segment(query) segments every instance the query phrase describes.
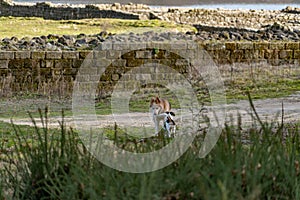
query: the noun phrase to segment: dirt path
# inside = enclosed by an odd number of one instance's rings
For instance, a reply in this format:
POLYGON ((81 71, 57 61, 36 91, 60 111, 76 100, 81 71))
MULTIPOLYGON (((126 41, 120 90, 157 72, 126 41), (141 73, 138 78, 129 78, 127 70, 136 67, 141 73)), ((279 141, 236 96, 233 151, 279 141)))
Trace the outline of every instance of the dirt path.
MULTIPOLYGON (((285 122, 291 122, 300 121, 300 92, 299 92, 287 97, 273 99, 257 100, 253 101, 253 102, 258 113, 262 120, 273 121, 281 121, 282 113, 282 102, 283 104, 283 116, 285 122)), ((109 115, 102 115, 97 116, 97 121, 90 121, 89 124, 90 126, 96 125, 102 127, 113 126, 116 119, 119 126, 151 127, 153 124, 150 113, 140 113, 136 113, 122 114, 117 116, 109 115)), ((250 107, 249 102, 245 100, 246 101, 239 101, 238 103, 230 104, 226 105, 226 121, 229 122, 233 121, 235 125, 237 121, 238 112, 241 117, 243 125, 248 125, 254 121, 251 115, 255 115, 250 107)), ((13 119, 13 123, 20 125, 28 125, 32 126, 33 124, 31 120, 27 118, 21 119, 13 119)), ((59 126, 59 121, 61 121, 61 117, 53 117, 49 119, 49 127, 54 128, 59 126)), ((74 127, 74 121, 72 117, 65 117, 65 122, 67 126, 74 127)), ((41 127, 42 125, 40 118, 35 118, 36 124, 41 127)), ((6 118, 0 118, 0 121, 6 122, 10 122, 10 119, 6 118)), ((212 116, 211 108, 209 106, 207 114, 208 116, 212 116)), ((177 113, 180 113, 179 109, 174 111, 177 113)), ((179 118, 182 117, 177 115, 177 119, 181 119, 179 118)))
MULTIPOLYGON (((294 94, 287 97, 270 99, 258 100, 252 101, 258 114, 263 121, 282 121, 282 115, 285 122, 291 122, 300 121, 300 91, 294 94)), ((229 104, 227 107, 227 119, 232 115, 236 122, 237 119, 237 113, 240 113, 243 123, 249 123, 253 121, 251 115, 255 115, 253 111, 250 107, 249 101, 241 101, 235 104, 229 104)))

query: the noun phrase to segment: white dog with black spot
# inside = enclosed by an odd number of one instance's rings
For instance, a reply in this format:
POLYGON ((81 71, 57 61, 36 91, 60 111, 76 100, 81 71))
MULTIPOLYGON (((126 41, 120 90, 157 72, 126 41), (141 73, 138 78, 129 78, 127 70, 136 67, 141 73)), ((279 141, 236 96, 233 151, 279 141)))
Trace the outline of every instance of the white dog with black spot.
POLYGON ((174 119, 175 113, 173 112, 165 112, 164 114, 163 112, 164 118, 164 127, 163 125, 164 129, 168 132, 168 137, 174 136, 176 131, 176 125, 174 121, 174 119))
POLYGON ((163 120, 163 127, 168 133, 168 137, 171 137, 171 133, 175 133, 176 126, 174 120, 174 116, 175 116, 174 112, 172 112, 170 111, 171 107, 170 103, 167 100, 159 98, 160 97, 155 97, 151 99, 150 104, 150 111, 152 114, 153 119, 155 126, 155 135, 158 135, 159 129, 159 122, 163 120))

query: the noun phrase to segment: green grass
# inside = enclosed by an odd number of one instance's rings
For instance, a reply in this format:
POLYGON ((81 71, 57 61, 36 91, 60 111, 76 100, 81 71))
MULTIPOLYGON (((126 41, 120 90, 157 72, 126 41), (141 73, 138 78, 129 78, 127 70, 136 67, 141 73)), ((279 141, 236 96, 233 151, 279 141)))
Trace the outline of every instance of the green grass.
POLYGON ((38 109, 48 107, 49 111, 49 117, 61 116, 61 110, 65 110, 65 115, 68 116, 72 115, 71 108, 71 103, 70 99, 51 96, 40 95, 36 93, 27 93, 25 94, 17 94, 11 97, 5 97, 0 99, 0 118, 10 119, 11 118, 15 119, 18 118, 28 118, 28 112, 34 117, 39 117, 38 109))
MULTIPOLYGON (((36 134, 37 130, 42 131, 43 131, 43 128, 38 128, 34 126, 25 125, 21 125, 15 126, 12 119, 11 123, 4 122, 0 121, 0 136, 2 144, 1 145, 2 147, 7 146, 5 147, 9 148, 13 147, 13 143, 12 140, 14 139, 16 135, 12 134, 16 131, 16 128, 18 132, 23 133, 25 133, 20 136, 25 138, 22 138, 28 140, 36 139, 36 134)), ((32 117, 36 117, 40 118, 41 114, 39 110, 36 110, 33 114, 35 115, 30 114, 30 115, 27 113, 26 116, 24 112, 24 117, 25 115, 27 119, 30 119, 30 116, 32 117)), ((52 134, 55 132, 57 132, 57 129, 53 128, 55 129, 49 129, 49 133, 52 134)), ((61 116, 62 113, 60 110, 60 113, 58 113, 56 114, 61 116)), ((50 116, 47 110, 47 117, 51 117, 50 116)), ((45 119, 43 116, 44 122, 45 123, 46 123, 45 119)))
POLYGON ((9 37, 15 36, 19 38, 27 37, 31 37, 51 34, 64 35, 76 35, 81 33, 90 34, 96 34, 102 31, 106 31, 112 33, 124 33, 135 32, 135 33, 148 31, 153 30, 157 32, 170 31, 195 31, 194 27, 187 25, 180 25, 173 23, 169 22, 165 22, 158 20, 133 20, 111 19, 93 19, 71 20, 46 20, 41 18, 31 17, 0 17, 0 38, 9 37), (153 27, 157 27, 154 30, 153 27))
MULTIPOLYGON (((102 164, 93 158, 82 145, 75 132, 64 127, 52 131, 44 128, 17 126, 0 123, 0 130, 9 129, 2 138, 8 135, 14 136, 11 140, 14 147, 8 150, 7 140, 2 140, 0 166, 2 198, 11 199, 134 199, 278 199, 299 199, 300 189, 299 183, 300 179, 300 147, 299 132, 300 124, 281 124, 275 125, 263 123, 261 128, 255 126, 245 129, 227 124, 213 150, 203 160, 197 156, 203 140, 203 136, 197 136, 190 148, 177 160, 168 166, 160 170, 148 173, 134 174, 117 171, 102 164), (35 140, 28 140, 31 136, 35 140), (52 141, 54 135, 56 139, 52 141)), ((112 138, 121 147, 133 150, 150 149, 159 144, 164 146, 163 139, 158 138, 141 145, 133 138, 123 137, 123 141, 112 138)), ((107 131, 113 135, 116 129, 113 127, 107 131)), ((259 115, 255 119, 260 123, 259 115)))
POLYGON ((235 102, 238 100, 243 100, 247 99, 247 94, 245 93, 250 92, 253 99, 259 99, 274 98, 285 97, 295 93, 296 92, 300 91, 300 80, 298 79, 285 78, 272 80, 271 76, 269 80, 258 80, 254 82, 250 80, 236 80, 232 82, 227 84, 226 91, 226 97, 229 102, 235 102))

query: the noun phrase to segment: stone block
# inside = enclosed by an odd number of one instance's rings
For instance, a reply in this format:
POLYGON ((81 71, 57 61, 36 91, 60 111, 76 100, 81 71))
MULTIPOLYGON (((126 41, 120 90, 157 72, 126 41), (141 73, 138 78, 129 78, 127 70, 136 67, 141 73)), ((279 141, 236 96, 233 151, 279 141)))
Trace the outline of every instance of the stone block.
POLYGON ((30 68, 30 70, 33 66, 32 60, 30 59, 24 59, 24 68, 30 68))
POLYGON ((171 41, 159 42, 153 41, 155 42, 147 43, 146 44, 146 48, 151 49, 165 50, 169 50, 173 49, 171 47, 171 41))
POLYGON ((254 49, 254 44, 251 42, 241 42, 237 43, 237 49, 240 50, 250 50, 254 49))
POLYGON ((106 53, 106 58, 111 59, 116 59, 121 57, 121 51, 115 50, 107 50, 106 53))
POLYGON ((71 60, 61 59, 59 60, 55 60, 54 63, 54 68, 64 69, 68 68, 72 68, 72 62, 71 60))
POLYGON ((176 66, 188 66, 189 65, 189 61, 185 59, 177 59, 175 63, 176 66))
POLYGON ((121 52, 122 56, 121 54, 121 58, 126 59, 131 58, 131 59, 136 57, 136 52, 135 54, 136 51, 135 50, 129 51, 127 50, 125 50, 121 52))
POLYGON ((279 58, 282 59, 292 59, 293 57, 293 51, 291 50, 281 50, 279 53, 279 58))
POLYGON ((95 59, 95 62, 94 67, 103 68, 103 67, 105 68, 111 65, 112 64, 112 60, 108 59, 100 58, 99 59, 95 59))
POLYGON ((31 62, 31 66, 33 70, 37 70, 41 68, 41 60, 36 59, 34 60, 31 59, 30 62, 31 62))
POLYGON ((14 59, 14 52, 12 51, 0 51, 0 60, 3 60, 14 59))
POLYGON ((180 42, 170 41, 171 46, 171 50, 176 50, 174 49, 179 50, 185 50, 189 47, 188 46, 186 42, 180 42))
POLYGON ((158 63, 163 65, 171 67, 175 65, 176 59, 160 59, 158 63))
POLYGON ((270 48, 269 46, 270 50, 284 50, 285 48, 285 43, 281 42, 272 42, 274 43, 270 43, 270 48))
POLYGON ((254 45, 254 49, 259 50, 264 50, 269 49, 269 43, 267 42, 255 42, 254 45))
POLYGON ((131 74, 127 73, 129 74, 122 74, 119 76, 123 79, 121 80, 125 82, 127 81, 130 81, 134 79, 135 75, 131 74))
POLYGON ((242 50, 236 50, 232 52, 231 55, 231 60, 234 62, 241 62, 243 59, 244 55, 244 51, 242 50))
MULTIPOLYGON (((190 59, 194 59, 196 56, 196 52, 193 50, 183 50, 185 49, 181 50, 178 52, 178 57, 176 54, 177 59, 179 56, 179 58, 190 59)), ((172 55, 169 56, 170 59, 174 59, 174 56, 172 55)))
POLYGON ((4 60, 0 59, 0 69, 8 69, 8 66, 9 60, 4 60))
POLYGON ((1 69, 0 67, 0 76, 2 77, 3 76, 7 78, 8 80, 10 78, 9 75, 10 74, 8 69, 1 69))
POLYGON ((251 62, 252 59, 253 61, 257 59, 258 59, 259 55, 259 50, 246 50, 244 51, 244 55, 243 59, 248 60, 251 62))
POLYGON ((62 52, 62 58, 65 59, 78 59, 79 57, 79 52, 73 51, 66 51, 62 52))
POLYGON ((29 51, 16 51, 15 54, 15 59, 29 59, 31 56, 31 52, 29 51))
POLYGON ((92 58, 93 57, 93 53, 95 52, 91 51, 80 51, 79 54, 79 59, 84 59, 88 57, 92 58))
POLYGON ((218 43, 212 42, 214 43, 207 43, 204 45, 204 49, 209 50, 207 51, 219 50, 226 49, 225 43, 221 42, 216 42, 218 43))
POLYGON ((40 68, 49 68, 50 69, 54 67, 54 61, 52 60, 41 60, 40 66, 42 67, 40 68))
POLYGON ((144 59, 128 59, 127 61, 127 65, 125 66, 130 67, 136 67, 141 65, 144 64, 144 59))
POLYGON ((145 80, 153 80, 151 78, 151 74, 144 74, 138 73, 140 74, 135 74, 135 80, 140 80, 138 81, 145 80))
POLYGON ((129 46, 129 50, 137 50, 146 49, 147 46, 146 43, 130 43, 129 46))
POLYGON ((9 65, 8 63, 9 67, 9 68, 14 69, 20 69, 24 67, 24 63, 23 60, 19 59, 12 59, 14 60, 9 60, 9 65))
POLYGON ((265 51, 266 50, 256 50, 258 53, 258 59, 264 59, 265 51))
POLYGON ((231 51, 236 50, 237 46, 238 45, 234 42, 226 42, 225 45, 226 50, 230 50, 231 51))
POLYGON ((99 44, 95 50, 97 51, 97 50, 101 51, 108 50, 112 50, 113 48, 113 43, 111 42, 103 42, 99 44))
POLYGON ((140 67, 140 69, 141 73, 146 74, 146 73, 151 74, 155 73, 155 68, 150 66, 146 66, 144 67, 140 67))
POLYGON ((70 69, 65 69, 63 72, 63 74, 69 76, 67 75, 76 76, 78 69, 74 68, 68 68, 70 69))
MULTIPOLYGON (((102 59, 105 58, 103 59, 107 58, 107 51, 110 51, 108 50, 105 50, 101 51, 93 51, 93 57, 91 58, 96 59, 102 59)), ((89 57, 90 59, 90 56, 89 57)))
POLYGON ((62 52, 60 51, 50 51, 46 52, 46 59, 62 59, 62 52))
POLYGON ((300 59, 300 50, 294 50, 294 58, 296 59, 300 59))
POLYGON ((32 51, 31 54, 31 58, 34 59, 45 59, 46 52, 44 51, 32 51))
POLYGON ((136 51, 136 58, 139 59, 139 58, 144 59, 151 59, 153 54, 153 51, 149 50, 146 50, 142 51, 136 51))
POLYGON ((153 58, 161 60, 162 59, 173 59, 180 58, 181 56, 177 54, 176 54, 173 52, 161 49, 151 49, 151 50, 153 53, 153 58))
POLYGON ((217 58, 218 56, 218 59, 230 59, 231 51, 227 50, 220 50, 216 52, 218 54, 217 58))
POLYGON ((76 59, 72 60, 72 67, 75 68, 80 68, 83 62, 83 60, 81 59, 76 59))
POLYGON ((264 58, 267 59, 273 59, 277 57, 278 57, 278 51, 279 50, 272 50, 268 49, 270 50, 264 50, 264 58), (276 53, 277 55, 277 56, 275 55, 276 53))
POLYGON ((126 60, 124 59, 117 59, 115 60, 110 64, 114 67, 125 67, 126 65, 126 60))
POLYGON ((286 43, 285 49, 288 50, 298 50, 299 48, 299 43, 297 42, 290 42, 286 43))
POLYGON ((89 78, 90 76, 90 81, 96 83, 94 82, 99 82, 100 79, 99 75, 95 74, 97 75, 90 75, 89 78))

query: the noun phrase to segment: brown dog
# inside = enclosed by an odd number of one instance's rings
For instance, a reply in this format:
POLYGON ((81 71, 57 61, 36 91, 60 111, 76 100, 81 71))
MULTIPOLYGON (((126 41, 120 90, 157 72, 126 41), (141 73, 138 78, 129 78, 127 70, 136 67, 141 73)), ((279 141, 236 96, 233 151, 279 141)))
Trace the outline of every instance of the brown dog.
POLYGON ((166 100, 158 97, 153 97, 150 102, 150 112, 152 113, 154 124, 155 122, 155 134, 157 135, 159 131, 159 122, 164 119, 165 115, 162 115, 163 113, 168 112, 171 110, 171 106, 169 102, 169 101, 166 100))

